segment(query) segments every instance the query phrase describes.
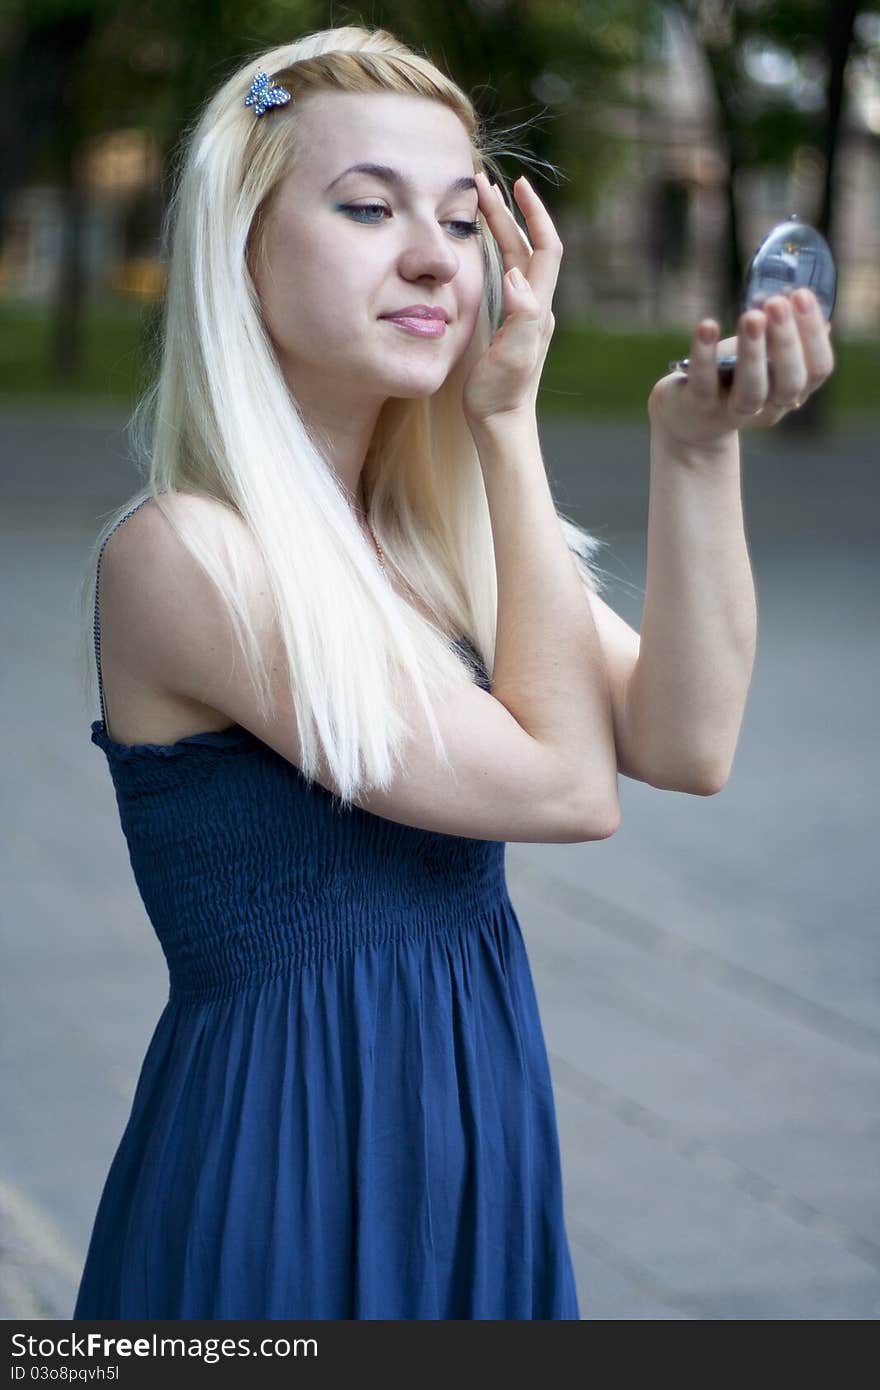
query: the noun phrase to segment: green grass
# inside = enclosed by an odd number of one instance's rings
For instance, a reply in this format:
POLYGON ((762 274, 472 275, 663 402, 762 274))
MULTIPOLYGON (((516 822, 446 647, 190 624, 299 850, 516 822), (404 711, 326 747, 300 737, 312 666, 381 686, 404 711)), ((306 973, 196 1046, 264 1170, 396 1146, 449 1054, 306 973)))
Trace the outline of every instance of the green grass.
POLYGON ((83 319, 81 349, 77 370, 71 379, 58 379, 51 369, 51 323, 45 310, 0 301, 0 399, 4 404, 36 402, 47 405, 112 404, 129 407, 146 384, 145 343, 150 314, 137 302, 111 302, 89 308, 83 319))
MULTIPOLYGON (((36 402, 48 406, 132 405, 147 381, 146 345, 151 313, 137 302, 112 300, 89 309, 84 319, 81 361, 74 380, 55 380, 50 369, 50 325, 47 315, 28 306, 0 301, 0 404, 36 402)), ((648 394, 654 382, 668 370, 668 362, 687 353, 689 337, 685 331, 612 332, 591 324, 574 329, 558 327, 541 377, 540 408, 547 415, 577 415, 644 418, 648 394)), ((835 342, 838 369, 826 388, 836 418, 877 415, 880 411, 880 341, 835 342)))
MULTIPOLYGON (((687 331, 610 332, 590 325, 579 329, 557 328, 542 378, 540 401, 542 409, 551 413, 620 416, 645 415, 647 399, 654 382, 668 371, 670 362, 688 354, 689 344, 687 331)), ((838 419, 848 416, 876 416, 880 411, 880 340, 835 341, 836 371, 823 390, 828 393, 830 410, 838 419)))

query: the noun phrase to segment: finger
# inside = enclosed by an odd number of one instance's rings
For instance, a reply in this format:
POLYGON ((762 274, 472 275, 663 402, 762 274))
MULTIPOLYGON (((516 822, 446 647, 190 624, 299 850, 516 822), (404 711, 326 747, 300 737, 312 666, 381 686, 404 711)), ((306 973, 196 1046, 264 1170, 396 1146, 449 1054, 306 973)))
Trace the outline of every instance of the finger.
POLYGON ((717 348, 719 328, 715 320, 705 319, 697 326, 692 341, 687 381, 687 389, 698 408, 708 411, 714 410, 718 404, 720 392, 717 365, 717 348))
POLYGON ((524 215, 533 249, 527 272, 527 276, 537 297, 549 308, 555 291, 564 248, 553 221, 541 199, 525 176, 521 176, 514 184, 514 191, 524 215))
POLYGON ((728 402, 729 408, 734 415, 742 417, 754 416, 763 410, 768 396, 768 368, 766 346, 766 316, 762 311, 752 309, 740 316, 736 341, 736 351, 737 361, 728 402))
POLYGON ((831 375, 834 367, 834 355, 829 336, 830 325, 826 321, 818 301, 812 292, 805 288, 797 290, 791 297, 807 370, 807 394, 811 393, 831 375))
POLYGON ((484 175, 477 175, 478 179, 484 180, 483 189, 485 206, 484 211, 496 238, 502 246, 512 245, 513 249, 522 249, 530 257, 533 250, 532 244, 523 229, 519 226, 499 184, 490 184, 484 175), (516 244, 511 243, 511 234, 516 236, 516 244))
POLYGON ((516 221, 506 202, 499 185, 491 183, 481 170, 476 176, 479 200, 479 207, 498 245, 506 272, 515 265, 525 273, 531 259, 533 248, 528 238, 516 221))
POLYGON ((530 354, 534 339, 535 325, 543 326, 544 314, 543 307, 537 299, 524 272, 514 267, 503 276, 502 285, 504 298, 505 318, 503 329, 505 343, 508 349, 514 349, 520 341, 525 353, 530 354))
POLYGON ((775 409, 789 410, 797 407, 807 394, 808 373, 794 312, 788 296, 774 295, 766 301, 767 322, 767 354, 772 386, 768 403, 775 409))

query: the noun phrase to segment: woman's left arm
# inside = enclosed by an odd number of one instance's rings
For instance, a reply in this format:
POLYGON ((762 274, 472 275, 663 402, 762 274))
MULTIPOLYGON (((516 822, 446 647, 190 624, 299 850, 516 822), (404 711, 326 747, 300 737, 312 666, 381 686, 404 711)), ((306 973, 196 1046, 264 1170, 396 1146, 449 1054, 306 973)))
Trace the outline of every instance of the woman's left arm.
POLYGON ((639 655, 626 688, 626 719, 629 742, 653 786, 710 795, 726 782, 739 734, 754 662, 757 620, 755 592, 744 530, 741 496, 739 444, 736 436, 710 459, 676 445, 654 429, 651 442, 646 591, 641 627, 639 655))
POLYGON ((754 664, 757 624, 756 599, 743 522, 739 430, 772 425, 805 400, 832 373, 833 363, 828 327, 813 293, 801 289, 791 297, 773 296, 763 310, 749 310, 740 319, 736 338, 719 343, 717 325, 709 319, 699 325, 693 338, 688 375, 677 372, 658 381, 650 396, 651 448, 646 592, 638 658, 627 682, 624 718, 628 743, 655 786, 711 794, 726 783, 734 756, 754 664), (716 356, 736 349, 738 362, 731 388, 719 387, 716 356))

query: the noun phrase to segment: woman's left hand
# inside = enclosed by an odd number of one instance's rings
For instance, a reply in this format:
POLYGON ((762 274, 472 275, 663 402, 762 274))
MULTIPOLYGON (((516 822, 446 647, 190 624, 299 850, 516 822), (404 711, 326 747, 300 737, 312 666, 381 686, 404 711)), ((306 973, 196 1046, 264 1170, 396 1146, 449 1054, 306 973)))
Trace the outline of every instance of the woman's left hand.
POLYGON ((670 441, 683 445, 713 447, 732 433, 745 428, 772 426, 790 411, 799 407, 831 374, 834 364, 828 324, 812 291, 801 288, 790 296, 774 295, 766 301, 763 309, 751 309, 740 315, 736 337, 718 341, 719 328, 715 320, 705 320, 695 329, 687 374, 677 370, 656 382, 647 405, 652 426, 659 427, 670 441), (732 384, 724 388, 718 380, 717 358, 736 351, 737 363, 732 384))

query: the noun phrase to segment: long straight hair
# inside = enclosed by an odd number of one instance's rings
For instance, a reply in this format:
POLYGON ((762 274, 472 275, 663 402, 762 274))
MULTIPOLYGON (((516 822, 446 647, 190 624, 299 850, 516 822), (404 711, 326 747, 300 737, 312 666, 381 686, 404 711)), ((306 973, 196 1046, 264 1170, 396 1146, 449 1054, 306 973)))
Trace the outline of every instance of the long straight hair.
MULTIPOLYGON (((324 758, 344 803, 366 788, 389 786, 408 730, 402 711, 404 689, 421 703, 439 758, 447 757, 433 708, 434 700, 476 677, 470 658, 389 586, 320 440, 308 430, 275 356, 251 273, 252 256, 260 254, 263 218, 273 191, 295 164, 299 133, 296 98, 310 92, 397 93, 427 97, 455 111, 470 138, 474 167, 494 175, 509 206, 514 202, 494 159, 497 151, 466 94, 431 62, 383 29, 341 25, 263 52, 238 68, 214 93, 183 139, 162 235, 168 267, 158 374, 128 423, 136 461, 147 484, 112 514, 94 544, 80 590, 87 699, 94 693, 92 609, 100 549, 115 525, 140 501, 151 497, 220 592, 264 717, 271 713, 270 680, 257 635, 234 529, 245 523, 264 563, 283 649, 302 752, 301 771, 310 780, 324 758), (260 68, 291 92, 292 100, 257 119, 242 99, 260 68), (205 529, 167 498, 178 491, 210 496, 230 511, 230 524, 205 529)), ((472 366, 487 348, 503 316, 502 267, 497 245, 479 213, 485 291, 472 341, 439 390, 424 399, 388 399, 380 412, 363 467, 363 488, 373 530, 390 560, 443 625, 468 638, 491 674, 496 634, 497 584, 491 523, 478 455, 462 409, 462 387, 472 366)), ((556 512, 587 591, 604 587, 593 554, 606 543, 556 512)))

